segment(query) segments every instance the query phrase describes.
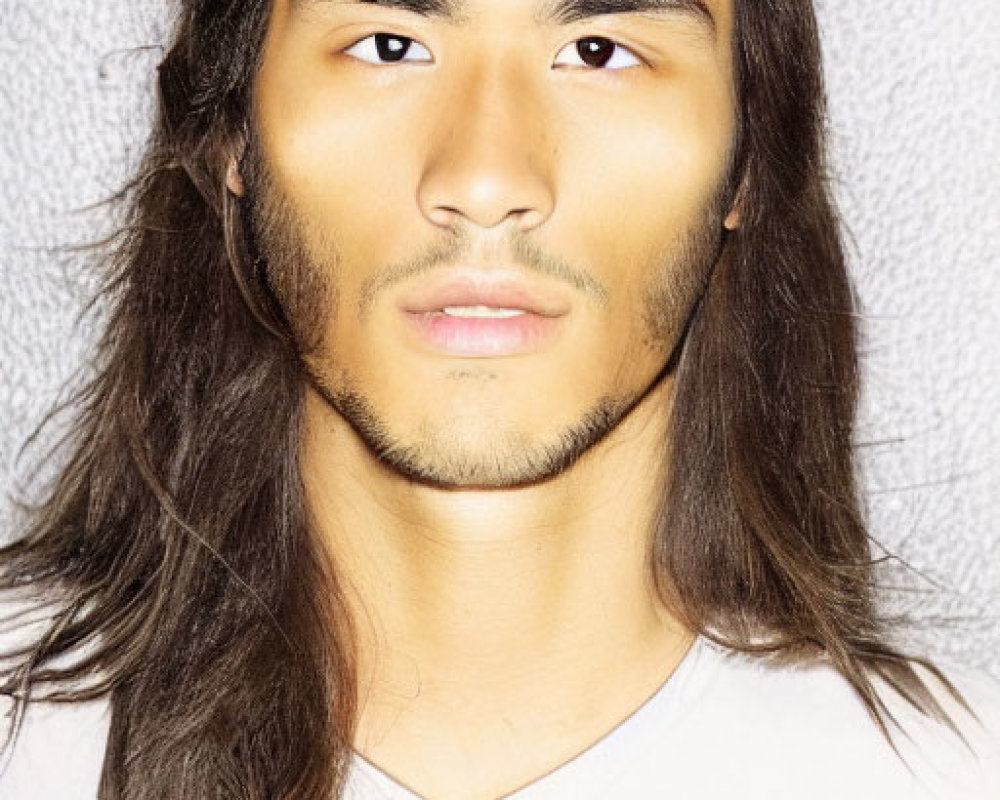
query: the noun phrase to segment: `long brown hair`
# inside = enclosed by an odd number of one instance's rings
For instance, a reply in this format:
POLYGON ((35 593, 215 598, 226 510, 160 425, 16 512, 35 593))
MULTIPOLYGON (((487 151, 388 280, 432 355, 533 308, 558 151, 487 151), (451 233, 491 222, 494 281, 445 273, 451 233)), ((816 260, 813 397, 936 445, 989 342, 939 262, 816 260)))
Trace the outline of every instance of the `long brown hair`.
MULTIPOLYGON (((268 0, 183 0, 175 38, 159 70, 160 110, 140 174, 118 197, 128 216, 107 263, 101 298, 109 310, 93 378, 76 396, 77 417, 67 462, 20 538, 0 551, 0 590, 32 594, 51 620, 45 632, 0 660, 5 689, 22 714, 29 700, 80 701, 109 695, 113 712, 100 800, 325 798, 343 791, 356 715, 353 639, 336 580, 310 532, 298 462, 302 419, 304 346, 245 230, 245 209, 225 188, 225 168, 249 123, 250 97, 270 13, 268 0)), ((742 213, 692 317, 677 369, 670 449, 671 479, 652 550, 663 597, 693 630, 749 653, 827 653, 886 733, 888 717, 872 683, 880 675, 926 714, 944 716, 908 660, 890 646, 874 600, 874 566, 854 484, 852 437, 858 382, 855 317, 836 217, 825 180, 823 91, 816 21, 810 0, 735 0, 739 133, 731 185, 742 213)))

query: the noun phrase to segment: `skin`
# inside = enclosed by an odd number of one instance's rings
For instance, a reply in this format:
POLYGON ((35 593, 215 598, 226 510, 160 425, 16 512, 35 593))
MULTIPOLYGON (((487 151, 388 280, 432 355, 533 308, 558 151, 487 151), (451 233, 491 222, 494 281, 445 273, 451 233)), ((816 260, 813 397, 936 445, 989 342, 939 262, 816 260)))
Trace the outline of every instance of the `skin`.
POLYGON ((433 800, 479 800, 511 792, 564 763, 611 730, 654 693, 675 669, 693 640, 654 590, 648 556, 664 482, 673 382, 665 367, 725 235, 739 220, 723 196, 734 134, 731 2, 710 2, 715 29, 691 14, 614 14, 563 25, 539 26, 532 0, 469 0, 466 25, 338 0, 293 10, 290 0, 276 0, 255 91, 251 179, 232 167, 229 189, 248 198, 277 292, 302 338, 311 330, 302 470, 312 518, 342 578, 357 628, 360 708, 355 750, 403 784, 433 800), (427 351, 400 322, 397 300, 443 267, 456 265, 485 270, 511 265, 562 293, 570 307, 553 346, 529 355, 461 359, 427 351), (373 33, 404 35, 416 43, 403 63, 373 64, 373 33), (575 53, 577 40, 602 36, 622 46, 609 67, 586 66, 575 53))

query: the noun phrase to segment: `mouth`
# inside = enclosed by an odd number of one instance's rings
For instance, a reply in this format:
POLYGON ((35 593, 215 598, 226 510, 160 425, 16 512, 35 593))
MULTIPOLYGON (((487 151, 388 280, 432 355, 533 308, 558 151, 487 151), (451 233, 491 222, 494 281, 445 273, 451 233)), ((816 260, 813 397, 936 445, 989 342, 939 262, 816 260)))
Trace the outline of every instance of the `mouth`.
POLYGON ((482 305, 474 306, 453 306, 445 307, 439 311, 429 312, 430 313, 441 313, 452 318, 469 319, 508 319, 518 317, 530 312, 524 309, 512 308, 499 308, 482 305))
POLYGON ((558 317, 569 313, 570 305, 562 292, 538 283, 532 283, 512 272, 498 273, 491 270, 490 272, 443 274, 406 292, 400 299, 399 307, 409 313, 443 312, 447 309, 458 311, 452 316, 467 316, 520 311, 544 317, 558 317))
POLYGON ((441 355, 469 358, 491 358, 530 354, 548 348, 556 337, 561 326, 561 318, 543 316, 523 310, 501 309, 476 310, 475 315, 450 314, 450 310, 407 314, 407 320, 420 342, 432 352, 441 355))
POLYGON ((422 347, 434 354, 468 358, 492 358, 535 353, 550 347, 562 329, 562 318, 569 314, 570 304, 562 293, 539 284, 532 284, 510 273, 498 274, 491 269, 490 273, 469 273, 440 277, 405 294, 399 302, 399 308, 422 347))

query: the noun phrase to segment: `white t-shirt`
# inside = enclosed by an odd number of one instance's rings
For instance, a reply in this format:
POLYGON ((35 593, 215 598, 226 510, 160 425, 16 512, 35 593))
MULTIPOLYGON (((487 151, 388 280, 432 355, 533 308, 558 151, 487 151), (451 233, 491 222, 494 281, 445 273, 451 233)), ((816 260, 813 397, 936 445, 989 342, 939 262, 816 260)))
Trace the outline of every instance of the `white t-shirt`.
MULTIPOLYGON (((730 652, 700 638, 663 687, 620 725, 575 758, 508 796, 509 800, 647 800, 662 798, 729 800, 1000 800, 1000 683, 982 673, 948 671, 984 721, 981 726, 949 702, 974 753, 943 727, 919 714, 887 690, 882 695, 907 732, 894 737, 905 764, 896 756, 840 674, 825 664, 781 668, 730 652)), ((110 715, 102 703, 68 707, 37 706, 29 713, 23 733, 0 780, 0 800, 95 800, 110 715)), ((345 800, 421 800, 418 794, 363 759, 356 756, 345 800)))

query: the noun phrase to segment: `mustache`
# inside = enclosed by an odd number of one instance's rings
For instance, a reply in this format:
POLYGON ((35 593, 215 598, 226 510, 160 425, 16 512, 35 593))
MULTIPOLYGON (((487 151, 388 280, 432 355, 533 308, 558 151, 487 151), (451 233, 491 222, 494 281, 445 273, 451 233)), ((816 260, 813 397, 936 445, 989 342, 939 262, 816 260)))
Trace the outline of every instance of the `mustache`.
POLYGON ((510 226, 501 234, 475 246, 468 231, 463 228, 451 229, 444 239, 435 242, 404 261, 380 271, 364 282, 359 293, 359 316, 363 319, 370 313, 380 295, 402 282, 442 267, 486 263, 515 264, 541 275, 562 281, 605 308, 609 304, 610 292, 606 286, 586 271, 575 267, 567 261, 544 251, 515 227, 510 226), (498 257, 505 252, 509 254, 509 258, 498 257), (471 253, 480 253, 477 259, 471 253))

